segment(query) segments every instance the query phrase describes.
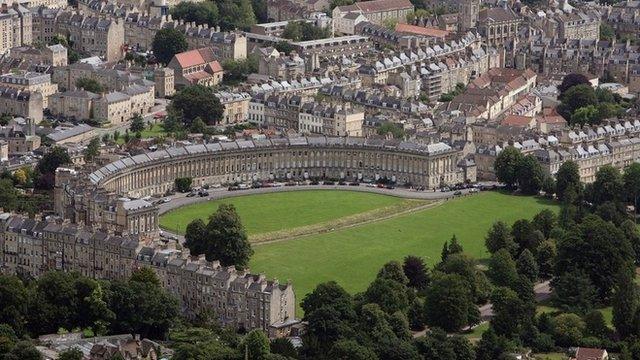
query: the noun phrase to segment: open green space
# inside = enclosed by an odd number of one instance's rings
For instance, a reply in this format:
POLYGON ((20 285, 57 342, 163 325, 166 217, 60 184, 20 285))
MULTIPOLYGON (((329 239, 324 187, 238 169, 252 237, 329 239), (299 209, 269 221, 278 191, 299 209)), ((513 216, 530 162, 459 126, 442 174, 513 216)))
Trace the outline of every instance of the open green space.
MULTIPOLYGON (((141 138, 145 139, 150 138, 154 138, 162 135, 166 135, 164 128, 162 124, 157 123, 150 126, 145 126, 145 129, 141 133, 141 138)), ((116 142, 118 144, 124 144, 124 132, 120 132, 120 136, 116 142)), ((130 132, 130 136, 133 137, 135 136, 135 133, 130 132)))
POLYGON ((160 224, 163 228, 183 234, 189 222, 196 218, 200 218, 206 221, 209 215, 215 212, 221 203, 234 204, 249 235, 253 235, 305 226, 320 223, 379 208, 395 205, 407 200, 390 196, 364 192, 333 190, 310 190, 272 193, 255 195, 246 195, 198 203, 179 208, 160 216, 160 224))
POLYGON ((455 234, 466 253, 480 259, 486 258, 487 254, 484 242, 486 232, 494 221, 501 220, 511 223, 520 218, 531 218, 544 208, 557 209, 557 205, 541 198, 513 196, 492 192, 484 192, 476 195, 455 199, 433 208, 377 222, 322 234, 304 237, 293 240, 254 246, 255 254, 250 263, 252 272, 263 272, 270 278, 276 278, 283 282, 289 280, 293 282, 298 302, 319 283, 334 279, 347 290, 353 293, 365 290, 383 264, 391 260, 401 260, 408 254, 422 256, 430 267, 439 260, 442 244, 455 234))

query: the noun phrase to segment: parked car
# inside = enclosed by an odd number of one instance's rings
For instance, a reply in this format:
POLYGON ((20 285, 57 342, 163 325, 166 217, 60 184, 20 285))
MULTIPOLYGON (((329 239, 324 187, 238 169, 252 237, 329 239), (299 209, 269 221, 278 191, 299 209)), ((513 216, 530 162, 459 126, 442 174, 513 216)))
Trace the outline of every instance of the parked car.
POLYGON ((454 192, 454 195, 457 196, 462 195, 462 191, 458 190, 454 192))
POLYGON ((165 198, 161 201, 164 203, 169 203, 171 200, 171 198, 167 198, 169 197, 165 198))

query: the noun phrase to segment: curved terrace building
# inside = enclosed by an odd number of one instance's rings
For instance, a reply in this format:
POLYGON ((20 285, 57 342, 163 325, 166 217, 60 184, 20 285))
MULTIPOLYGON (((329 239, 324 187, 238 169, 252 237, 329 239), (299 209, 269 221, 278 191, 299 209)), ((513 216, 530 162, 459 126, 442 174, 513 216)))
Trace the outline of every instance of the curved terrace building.
POLYGON ((176 147, 122 159, 107 165, 90 174, 89 178, 93 184, 108 191, 125 196, 138 197, 163 193, 173 187, 175 178, 191 177, 196 185, 283 179, 329 178, 352 180, 387 178, 400 184, 408 183, 432 188, 445 184, 449 185, 464 181, 466 175, 457 167, 463 153, 443 143, 425 145, 416 143, 345 137, 297 137, 260 140, 243 140, 176 147))

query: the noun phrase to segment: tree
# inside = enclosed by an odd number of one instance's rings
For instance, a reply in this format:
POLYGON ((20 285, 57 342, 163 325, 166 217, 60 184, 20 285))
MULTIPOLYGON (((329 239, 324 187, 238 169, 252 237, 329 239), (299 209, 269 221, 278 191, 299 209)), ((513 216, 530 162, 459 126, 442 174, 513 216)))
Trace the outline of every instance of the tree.
POLYGON ((207 231, 205 223, 202 219, 194 219, 187 225, 185 233, 185 241, 184 245, 194 254, 201 254, 205 253, 207 249, 206 244, 207 231))
POLYGON ((293 45, 290 42, 283 40, 277 42, 274 46, 274 47, 277 51, 281 53, 288 54, 295 49, 293 45))
POLYGON ((31 342, 27 341, 19 341, 8 354, 5 354, 4 358, 8 360, 42 360, 42 356, 35 346, 31 342))
POLYGON ((380 135, 385 135, 390 134, 396 139, 403 139, 405 135, 404 129, 401 125, 388 121, 387 121, 383 123, 378 127, 377 132, 380 135))
MULTIPOLYGON (((574 125, 594 125, 599 123, 602 118, 600 114, 599 108, 592 104, 587 106, 581 107, 575 110, 571 116, 570 123, 574 125)), ((608 108, 604 108, 603 112, 609 109, 608 108)))
POLYGON ((160 30, 156 33, 152 43, 153 52, 156 58, 160 63, 167 64, 174 56, 174 55, 185 51, 189 48, 184 33, 178 29, 170 28, 165 28, 160 30))
POLYGON ((184 118, 185 125, 190 126, 192 121, 199 117, 209 125, 218 124, 222 117, 224 109, 218 98, 214 94, 211 88, 200 85, 193 85, 184 88, 175 94, 170 106, 174 110, 182 113, 184 118))
POLYGON ((541 190, 545 176, 541 165, 533 155, 528 155, 521 158, 516 168, 517 183, 522 193, 529 195, 536 195, 541 190))
POLYGON ((21 168, 17 170, 16 170, 13 175, 13 180, 16 184, 17 185, 24 186, 28 183, 29 179, 29 168, 21 168))
POLYGON ((494 291, 491 297, 492 308, 494 315, 491 320, 491 325, 497 335, 501 335, 509 338, 513 338, 517 336, 519 332, 521 323, 523 316, 523 305, 516 292, 508 288, 502 287, 497 287, 494 291))
POLYGON ((560 97, 568 90, 573 87, 579 85, 588 85, 590 84, 589 80, 586 76, 582 74, 570 73, 564 77, 562 83, 557 87, 560 92, 560 97))
POLYGON ((282 38, 289 39, 295 41, 307 41, 321 39, 329 37, 331 35, 328 28, 321 28, 316 26, 312 23, 307 22, 303 21, 290 21, 286 26, 281 36, 282 38))
POLYGON ((329 354, 329 358, 339 360, 377 360, 378 356, 370 349, 357 343, 356 341, 344 339, 336 342, 331 348, 329 354))
POLYGON ((545 176, 544 181, 543 179, 542 189, 547 197, 552 197, 554 193, 555 195, 556 189, 556 184, 554 179, 550 176, 545 176))
POLYGON ((0 203, 5 211, 10 211, 16 209, 18 206, 18 201, 19 195, 18 190, 14 187, 13 182, 9 179, 0 179, 0 203))
POLYGON ((506 249, 510 254, 515 254, 517 250, 517 245, 513 239, 509 226, 505 223, 501 221, 496 221, 489 230, 485 238, 485 244, 489 252, 493 254, 494 253, 501 249, 506 249))
POLYGON ((425 264, 421 258, 414 256, 408 256, 404 258, 403 269, 404 273, 408 280, 408 286, 413 288, 419 291, 424 290, 427 286, 429 282, 429 274, 425 264))
POLYGON ((544 209, 534 216, 532 224, 535 229, 540 231, 544 235, 545 239, 548 239, 550 235, 552 230, 556 227, 557 223, 557 216, 552 210, 548 209, 544 209))
POLYGON ((483 333, 476 349, 476 360, 490 360, 503 359, 503 353, 512 349, 512 345, 502 336, 497 336, 493 328, 489 326, 489 329, 483 333))
POLYGON ((94 79, 84 77, 76 79, 76 84, 75 84, 77 88, 85 90, 90 92, 99 94, 105 91, 105 90, 104 86, 94 79))
POLYGON ((526 277, 532 282, 536 282, 538 278, 539 269, 536 261, 532 253, 528 249, 524 249, 518 258, 516 263, 518 274, 526 277))
POLYGON ((100 154, 100 138, 98 137, 94 137, 96 138, 91 139, 85 150, 83 152, 84 157, 85 161, 90 161, 100 154))
POLYGON ((191 133, 198 134, 204 134, 207 132, 206 125, 202 119, 198 117, 193 121, 189 130, 191 133))
POLYGON ((135 114, 132 119, 132 122, 129 128, 131 132, 136 133, 142 132, 145 128, 145 126, 144 119, 139 114, 135 114))
POLYGON ((553 332, 559 346, 575 346, 575 344, 579 344, 585 330, 585 325, 581 318, 577 315, 568 313, 570 314, 561 314, 553 319, 553 332))
POLYGON ((558 113, 566 119, 572 119, 572 116, 577 109, 592 105, 598 105, 598 100, 594 90, 591 85, 583 84, 573 86, 570 88, 560 96, 561 104, 557 107, 558 113))
POLYGON ((585 315, 583 319, 585 323, 585 335, 600 338, 605 338, 609 332, 604 316, 601 311, 593 310, 585 315))
POLYGON ((378 278, 372 282, 364 293, 364 297, 368 303, 373 303, 379 305, 382 310, 388 314, 392 314, 398 311, 406 312, 409 306, 406 289, 404 285, 396 281, 384 278, 378 278))
POLYGON ((502 150, 496 158, 494 165, 497 178, 499 181, 505 183, 509 187, 514 186, 518 180, 518 167, 522 160, 523 156, 519 150, 511 146, 509 146, 502 150))
POLYGON ((621 223, 619 227, 629 241, 633 249, 635 256, 635 260, 636 264, 640 263, 640 233, 636 225, 633 220, 627 219, 621 223))
POLYGON ((637 208, 638 202, 637 200, 640 195, 640 163, 635 163, 635 162, 624 169, 623 182, 624 180, 624 190, 626 194, 628 194, 627 200, 633 203, 637 208))
POLYGON ((298 354, 296 349, 288 338, 277 338, 270 341, 270 352, 273 354, 279 354, 285 356, 289 358, 297 358, 298 354))
POLYGON ((350 294, 348 293, 334 281, 319 284, 313 291, 305 296, 301 303, 301 307, 305 313, 305 317, 325 306, 330 306, 346 310, 345 314, 352 312, 352 299, 350 294))
POLYGON ((423 315, 424 303, 417 296, 410 305, 407 315, 410 329, 414 331, 420 331, 424 329, 424 313, 423 315))
POLYGON ((244 228, 234 206, 230 204, 221 204, 216 212, 211 216, 207 225, 207 238, 209 242, 209 246, 205 255, 211 260, 219 260, 223 266, 227 266, 234 265, 240 267, 245 267, 248 263, 249 259, 253 253, 244 228))
POLYGON ((610 41, 615 39, 615 32, 613 28, 609 25, 605 23, 601 23, 600 26, 599 31, 600 37, 602 40, 606 40, 610 41))
POLYGON ((183 177, 181 178, 176 178, 174 181, 174 187, 178 192, 185 193, 191 191, 192 183, 193 182, 192 178, 188 177, 183 177))
POLYGON ((610 165, 604 165, 598 169, 594 183, 590 188, 591 190, 587 196, 595 205, 599 205, 605 202, 612 202, 617 203, 623 199, 624 182, 622 176, 617 168, 610 165))
POLYGON ((553 280, 552 285, 553 289, 552 298, 555 304, 565 311, 573 312, 581 314, 585 314, 593 309, 594 305, 597 300, 596 289, 587 275, 583 272, 578 270, 562 274, 553 280))
POLYGON ((462 247, 459 243, 456 236, 454 234, 451 239, 449 245, 448 251, 449 255, 457 254, 461 254, 463 252, 463 248, 462 247))
POLYGON ((612 301, 612 311, 613 317, 612 322, 619 335, 624 338, 634 335, 638 335, 638 329, 634 329, 634 319, 637 315, 638 311, 638 288, 634 281, 634 272, 630 271, 621 271, 617 276, 615 287, 615 292, 612 301))
POLYGON ((501 249, 494 253, 489 260, 489 266, 488 275, 494 285, 508 287, 513 286, 517 280, 518 272, 517 274, 516 264, 511 255, 506 249, 501 249))
POLYGON ((581 192, 582 186, 580 179, 579 170, 578 164, 570 160, 566 161, 560 166, 556 175, 556 194, 560 200, 564 200, 567 189, 571 188, 578 194, 581 192))
POLYGON ((407 285, 409 281, 407 277, 404 273, 402 266, 398 261, 391 261, 383 265, 383 266, 379 271, 377 275, 377 279, 387 279, 398 282, 403 285, 407 285))
POLYGON ((55 177, 55 170, 60 166, 72 163, 71 159, 66 149, 58 146, 54 147, 39 160, 36 166, 36 169, 40 175, 38 182, 38 188, 45 189, 49 189, 53 188, 55 177))
POLYGON ((214 2, 204 2, 200 3, 182 2, 171 8, 170 13, 174 19, 183 20, 189 23, 194 22, 198 25, 205 24, 211 27, 218 25, 220 16, 218 8, 214 2))
POLYGON ((531 251, 535 251, 537 247, 544 240, 544 236, 541 231, 536 230, 532 223, 526 219, 520 219, 513 223, 512 230, 512 235, 515 241, 518 246, 518 254, 525 249, 529 249, 531 251))
POLYGON ((14 276, 0 275, 0 304, 3 304, 0 308, 0 324, 7 324, 20 334, 24 329, 27 312, 28 294, 26 289, 21 280, 14 276))
POLYGON ((444 274, 436 277, 426 292, 425 311, 425 319, 428 326, 435 327, 439 327, 447 331, 451 332, 460 330, 463 326, 476 323, 479 316, 478 310, 473 301, 471 294, 465 281, 460 275, 454 274, 444 274))
POLYGON ((539 271, 539 275, 541 278, 548 279, 552 277, 555 264, 555 259, 557 255, 557 250, 555 242, 552 240, 546 240, 541 243, 538 247, 536 254, 536 259, 538 266, 539 271))
POLYGON ((84 357, 83 353, 78 348, 74 347, 61 352, 60 352, 58 356, 58 360, 82 360, 84 357))
POLYGON ((221 64, 225 72, 223 79, 225 83, 229 84, 233 84, 245 81, 250 74, 259 72, 258 64, 259 64, 257 55, 249 55, 246 59, 238 60, 234 60, 230 59, 226 60, 221 64))
POLYGON ((268 355, 270 354, 270 345, 269 340, 265 332, 257 329, 250 331, 243 340, 241 345, 241 349, 243 353, 248 354, 248 359, 255 360, 266 360, 268 355))
POLYGON ((129 280, 132 282, 136 282, 150 284, 158 287, 162 286, 160 280, 155 272, 151 267, 144 266, 135 270, 132 274, 129 280))

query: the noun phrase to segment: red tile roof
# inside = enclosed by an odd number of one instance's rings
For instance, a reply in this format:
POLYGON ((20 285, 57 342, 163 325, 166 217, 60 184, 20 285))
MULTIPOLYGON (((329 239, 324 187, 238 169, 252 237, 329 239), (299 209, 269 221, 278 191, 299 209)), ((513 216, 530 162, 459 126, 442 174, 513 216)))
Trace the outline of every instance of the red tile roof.
POLYGON ((582 348, 582 347, 577 350, 575 359, 578 360, 601 360, 605 359, 605 354, 606 354, 605 350, 600 349, 588 348, 582 348))
POLYGON ((212 48, 207 47, 179 53, 174 56, 182 68, 186 68, 211 62, 215 60, 212 48))
POLYGON ((408 33, 427 36, 441 38, 448 36, 450 32, 448 31, 430 27, 424 27, 401 23, 396 23, 395 31, 399 32, 408 33))

